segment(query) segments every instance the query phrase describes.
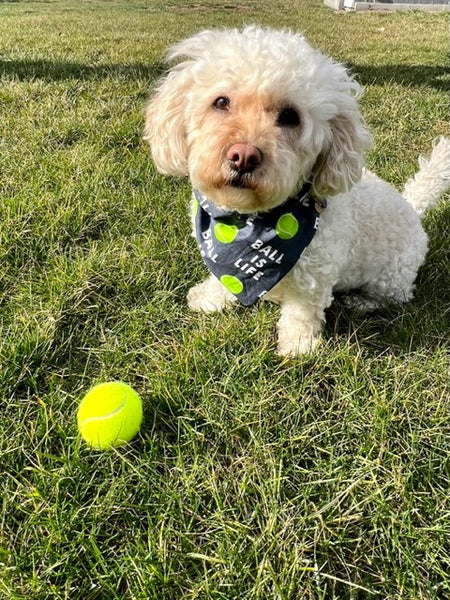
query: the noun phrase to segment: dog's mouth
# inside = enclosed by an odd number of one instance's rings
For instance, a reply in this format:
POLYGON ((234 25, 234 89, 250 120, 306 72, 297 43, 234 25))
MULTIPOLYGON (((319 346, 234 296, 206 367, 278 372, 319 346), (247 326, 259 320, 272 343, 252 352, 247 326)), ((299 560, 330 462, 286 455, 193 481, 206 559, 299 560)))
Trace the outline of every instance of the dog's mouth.
POLYGON ((255 189, 255 184, 254 177, 249 173, 238 173, 231 175, 225 179, 225 185, 229 186, 236 189, 255 189))
POLYGON ((266 210, 279 203, 279 193, 274 193, 270 179, 266 174, 266 169, 257 169, 251 172, 240 171, 229 168, 229 165, 223 165, 219 171, 215 171, 213 179, 205 177, 202 170, 199 177, 195 171, 190 175, 193 186, 212 199, 217 206, 243 213, 251 213, 266 210))
POLYGON ((242 179, 244 178, 240 177, 236 177, 238 178, 234 178, 227 182, 227 185, 237 189, 245 189, 249 187, 247 182, 242 179))

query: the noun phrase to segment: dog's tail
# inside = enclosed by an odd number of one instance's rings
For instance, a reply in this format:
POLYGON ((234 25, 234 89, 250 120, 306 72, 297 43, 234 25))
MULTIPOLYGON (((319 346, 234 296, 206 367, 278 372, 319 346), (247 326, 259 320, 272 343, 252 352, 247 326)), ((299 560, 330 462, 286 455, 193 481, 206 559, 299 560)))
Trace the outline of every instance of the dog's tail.
POLYGON ((405 198, 412 204, 417 213, 422 214, 437 203, 441 194, 450 188, 450 138, 444 137, 440 137, 437 141, 429 158, 420 157, 419 162, 420 170, 406 184, 402 193, 405 198))

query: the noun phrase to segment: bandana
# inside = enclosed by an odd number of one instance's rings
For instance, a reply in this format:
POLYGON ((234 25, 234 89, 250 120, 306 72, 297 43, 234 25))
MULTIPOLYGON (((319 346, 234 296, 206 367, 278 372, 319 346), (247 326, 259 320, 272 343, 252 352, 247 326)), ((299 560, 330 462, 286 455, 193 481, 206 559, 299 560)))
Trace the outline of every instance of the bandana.
POLYGON ((308 186, 297 195, 289 198, 281 205, 265 213, 242 215, 236 212, 228 212, 216 206, 198 190, 194 190, 195 204, 195 233, 201 255, 208 268, 232 294, 236 296, 243 305, 250 306, 272 289, 294 266, 312 240, 319 225, 319 212, 324 206, 318 205, 310 195, 308 186))

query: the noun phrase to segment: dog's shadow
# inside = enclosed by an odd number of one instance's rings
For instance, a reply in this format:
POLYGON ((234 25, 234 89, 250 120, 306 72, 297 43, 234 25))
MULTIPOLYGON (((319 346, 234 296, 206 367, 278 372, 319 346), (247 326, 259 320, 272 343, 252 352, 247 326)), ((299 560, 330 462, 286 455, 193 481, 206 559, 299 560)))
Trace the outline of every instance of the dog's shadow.
POLYGON ((366 86, 396 83, 408 87, 430 87, 440 91, 450 91, 450 83, 448 67, 444 65, 421 65, 399 64, 371 65, 364 65, 346 61, 346 65, 354 77, 361 85, 366 86))
POLYGON ((92 64, 42 59, 10 60, 4 58, 0 60, 0 76, 7 77, 13 77, 20 81, 25 81, 39 79, 49 82, 67 80, 83 80, 115 78, 126 80, 134 80, 143 79, 151 81, 160 76, 166 68, 163 64, 158 62, 145 64, 141 63, 105 64, 101 63, 97 64, 93 60, 92 64))

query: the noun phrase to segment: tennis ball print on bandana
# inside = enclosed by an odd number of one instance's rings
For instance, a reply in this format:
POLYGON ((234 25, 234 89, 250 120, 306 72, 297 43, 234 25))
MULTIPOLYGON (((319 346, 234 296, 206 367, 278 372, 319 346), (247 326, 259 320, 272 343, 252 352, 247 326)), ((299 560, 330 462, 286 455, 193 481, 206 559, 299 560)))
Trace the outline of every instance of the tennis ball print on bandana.
POLYGON ((284 204, 266 213, 243 215, 221 209, 198 190, 194 190, 194 196, 197 202, 195 218, 195 233, 201 255, 209 270, 220 280, 222 284, 246 306, 252 305, 269 291, 291 270, 313 238, 319 223, 319 213, 307 189, 300 192, 297 196, 289 198, 284 204))
POLYGON ((291 239, 295 236, 299 228, 299 224, 297 220, 292 213, 288 213, 281 216, 278 220, 276 224, 275 230, 278 236, 279 237, 284 240, 291 239))
POLYGON ((224 222, 217 222, 214 227, 214 234, 217 240, 222 243, 231 243, 235 238, 239 231, 238 227, 236 225, 223 223, 224 222))
POLYGON ((220 278, 221 283, 232 293, 238 296, 243 291, 244 287, 243 282, 236 277, 232 275, 222 275, 220 278))

